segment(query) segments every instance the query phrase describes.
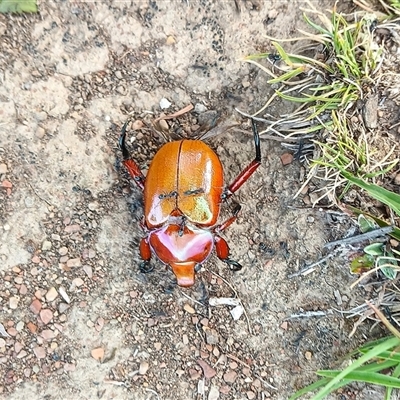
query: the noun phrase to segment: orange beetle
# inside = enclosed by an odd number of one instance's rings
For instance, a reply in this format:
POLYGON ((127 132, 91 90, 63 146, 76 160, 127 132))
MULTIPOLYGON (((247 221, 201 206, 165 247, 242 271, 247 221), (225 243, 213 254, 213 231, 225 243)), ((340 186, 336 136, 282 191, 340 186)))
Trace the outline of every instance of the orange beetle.
POLYGON ((140 241, 140 254, 143 260, 140 266, 141 272, 151 272, 150 261, 153 252, 163 264, 171 266, 180 286, 190 286, 194 284, 195 271, 208 259, 214 247, 219 258, 230 266, 231 270, 238 270, 243 267, 237 262, 229 258, 229 245, 219 234, 234 222, 240 209, 240 205, 236 206, 232 216, 221 224, 217 224, 221 203, 235 193, 255 171, 261 163, 260 140, 256 125, 252 119, 256 157, 236 178, 231 185, 224 188, 223 167, 218 157, 212 149, 202 141, 185 139, 167 143, 161 147, 154 157, 145 178, 138 165, 130 158, 125 143, 126 131, 129 120, 123 127, 118 143, 124 158, 123 163, 138 186, 144 193, 144 218, 143 227, 147 235, 140 241))

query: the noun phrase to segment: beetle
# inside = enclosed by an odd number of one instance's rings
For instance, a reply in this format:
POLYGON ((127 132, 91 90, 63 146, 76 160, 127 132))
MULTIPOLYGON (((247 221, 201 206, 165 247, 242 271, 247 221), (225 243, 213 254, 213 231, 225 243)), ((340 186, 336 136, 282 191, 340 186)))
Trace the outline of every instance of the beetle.
POLYGON ((131 159, 125 143, 128 120, 123 126, 118 144, 123 156, 123 164, 139 188, 143 191, 144 201, 144 218, 142 225, 146 235, 140 241, 139 250, 143 261, 140 265, 140 272, 150 272, 153 268, 149 265, 153 254, 163 263, 171 267, 179 286, 187 287, 194 285, 195 273, 210 256, 214 248, 218 257, 233 270, 239 270, 243 267, 236 261, 229 257, 229 245, 219 234, 235 221, 241 208, 239 204, 235 206, 231 217, 218 225, 221 203, 231 197, 249 178, 261 164, 261 155, 260 140, 256 124, 252 118, 252 125, 255 147, 255 159, 225 188, 223 167, 219 158, 211 148, 201 140, 185 139, 166 143, 156 152, 145 177, 137 163, 131 159))

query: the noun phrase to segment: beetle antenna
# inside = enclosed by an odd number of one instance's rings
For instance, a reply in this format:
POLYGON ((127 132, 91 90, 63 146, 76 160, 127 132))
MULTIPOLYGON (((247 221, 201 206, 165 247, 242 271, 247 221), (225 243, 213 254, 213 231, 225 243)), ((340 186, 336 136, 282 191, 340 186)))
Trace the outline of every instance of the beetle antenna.
POLYGON ((122 151, 123 157, 125 160, 129 159, 129 153, 127 149, 125 144, 126 132, 128 124, 130 123, 130 119, 128 119, 123 126, 121 130, 121 134, 118 141, 119 149, 122 151))

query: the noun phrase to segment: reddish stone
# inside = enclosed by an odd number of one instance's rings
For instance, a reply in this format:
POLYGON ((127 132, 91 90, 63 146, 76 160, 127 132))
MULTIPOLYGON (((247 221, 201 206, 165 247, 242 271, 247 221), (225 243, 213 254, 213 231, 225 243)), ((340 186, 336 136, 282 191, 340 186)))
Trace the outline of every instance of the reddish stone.
POLYGON ((30 309, 34 314, 38 315, 42 307, 41 302, 37 299, 36 299, 31 303, 30 308, 30 309))
POLYGON ((27 326, 31 333, 36 333, 37 329, 37 326, 32 322, 28 322, 27 326))
POLYGON ((289 153, 285 153, 281 155, 281 161, 283 165, 288 165, 292 163, 293 161, 293 155, 289 153))
POLYGON ((199 359, 197 362, 203 370, 204 376, 205 378, 209 379, 216 375, 216 370, 203 360, 199 359))

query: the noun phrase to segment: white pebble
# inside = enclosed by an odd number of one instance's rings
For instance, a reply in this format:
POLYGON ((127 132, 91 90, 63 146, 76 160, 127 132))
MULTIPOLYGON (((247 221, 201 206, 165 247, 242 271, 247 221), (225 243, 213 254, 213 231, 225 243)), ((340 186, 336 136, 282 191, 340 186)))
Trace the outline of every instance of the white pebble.
POLYGON ((159 104, 161 109, 167 109, 171 106, 171 102, 166 99, 167 98, 163 98, 161 99, 159 104))

